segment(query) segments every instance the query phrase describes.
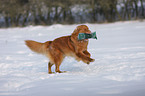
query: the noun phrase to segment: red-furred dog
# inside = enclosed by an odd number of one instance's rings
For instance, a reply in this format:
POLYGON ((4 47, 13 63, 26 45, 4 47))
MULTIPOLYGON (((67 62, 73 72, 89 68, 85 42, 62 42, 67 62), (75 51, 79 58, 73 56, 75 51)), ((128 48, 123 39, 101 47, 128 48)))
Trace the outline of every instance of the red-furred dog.
POLYGON ((33 51, 37 53, 43 54, 44 55, 49 58, 50 62, 49 60, 48 67, 50 75, 52 73, 51 69, 52 65, 56 64, 55 65, 55 71, 59 73, 60 73, 64 72, 62 70, 61 72, 59 68, 62 62, 66 55, 67 56, 71 56, 75 58, 77 58, 75 59, 79 61, 81 60, 85 63, 89 64, 89 63, 94 61, 95 60, 89 57, 91 56, 90 54, 87 50, 88 41, 87 39, 83 40, 78 40, 78 34, 81 33, 91 33, 91 32, 86 25, 82 25, 78 26, 70 36, 64 36, 56 39, 52 41, 48 41, 44 43, 40 43, 35 41, 29 40, 27 40, 25 41, 27 46, 33 51))

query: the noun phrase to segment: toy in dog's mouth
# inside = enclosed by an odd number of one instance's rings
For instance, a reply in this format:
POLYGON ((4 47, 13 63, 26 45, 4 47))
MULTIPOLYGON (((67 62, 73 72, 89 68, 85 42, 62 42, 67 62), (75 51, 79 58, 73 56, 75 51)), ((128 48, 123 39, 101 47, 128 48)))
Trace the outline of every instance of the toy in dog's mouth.
POLYGON ((83 40, 83 39, 87 40, 91 38, 94 39, 98 40, 97 39, 96 32, 92 32, 94 33, 79 33, 78 38, 78 40, 83 40))

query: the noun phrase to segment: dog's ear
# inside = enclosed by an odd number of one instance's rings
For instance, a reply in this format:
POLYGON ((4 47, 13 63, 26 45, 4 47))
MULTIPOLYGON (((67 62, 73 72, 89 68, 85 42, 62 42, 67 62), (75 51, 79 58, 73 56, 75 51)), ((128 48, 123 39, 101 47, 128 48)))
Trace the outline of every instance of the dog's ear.
POLYGON ((73 32, 72 34, 73 36, 77 36, 79 34, 80 28, 78 26, 73 32))
POLYGON ((76 27, 76 28, 71 35, 71 39, 74 43, 75 42, 79 39, 77 39, 78 37, 78 33, 79 35, 80 28, 76 27))

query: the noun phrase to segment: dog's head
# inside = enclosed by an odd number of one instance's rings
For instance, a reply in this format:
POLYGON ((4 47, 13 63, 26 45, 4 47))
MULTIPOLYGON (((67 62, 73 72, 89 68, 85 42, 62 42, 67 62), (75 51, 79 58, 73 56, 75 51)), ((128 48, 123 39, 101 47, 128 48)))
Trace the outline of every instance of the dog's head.
MULTIPOLYGON (((79 25, 81 26, 77 26, 77 27, 74 31, 71 36, 72 38, 73 39, 78 40, 78 37, 79 33, 91 33, 91 32, 87 26, 85 25, 79 25)), ((83 41, 89 41, 87 39, 83 41)))

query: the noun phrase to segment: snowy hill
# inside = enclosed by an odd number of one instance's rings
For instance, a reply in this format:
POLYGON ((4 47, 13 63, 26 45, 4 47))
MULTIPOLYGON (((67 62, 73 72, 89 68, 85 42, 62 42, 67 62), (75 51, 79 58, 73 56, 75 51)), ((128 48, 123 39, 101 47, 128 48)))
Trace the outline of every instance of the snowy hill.
MULTIPOLYGON (((144 96, 145 92, 145 31, 145 22, 132 21, 127 22, 119 22, 107 24, 87 24, 92 32, 97 31, 98 40, 90 39, 88 49, 95 61, 89 65, 85 64, 82 62, 78 62, 74 59, 69 57, 65 58, 62 64, 60 69, 68 73, 56 74, 47 74, 47 67, 48 59, 45 57, 32 52, 25 46, 24 41, 28 39, 35 40, 41 42, 52 40, 58 37, 69 35, 73 32, 77 25, 58 25, 60 24, 49 26, 31 26, 23 28, 16 28, 0 29, 0 96, 62 96, 144 96)), ((52 69, 54 70, 54 66, 52 69)))

